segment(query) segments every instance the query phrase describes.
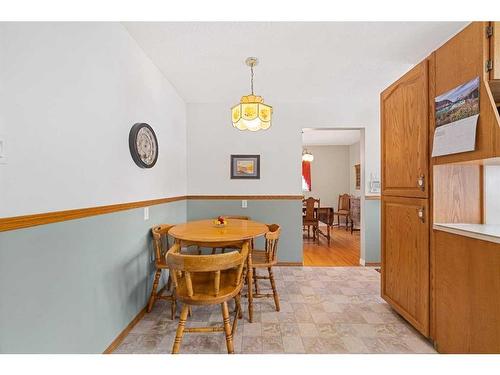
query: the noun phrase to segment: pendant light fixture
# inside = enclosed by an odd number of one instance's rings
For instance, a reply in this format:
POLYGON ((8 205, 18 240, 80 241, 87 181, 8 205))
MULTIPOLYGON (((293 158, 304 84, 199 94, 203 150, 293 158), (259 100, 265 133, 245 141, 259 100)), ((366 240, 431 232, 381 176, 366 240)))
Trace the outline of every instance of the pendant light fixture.
POLYGON ((232 123, 234 127, 240 130, 244 130, 255 131, 268 129, 271 125, 272 107, 264 103, 263 97, 254 95, 253 81, 254 75, 254 68, 258 63, 258 59, 255 57, 248 57, 245 61, 246 65, 250 67, 251 73, 251 94, 246 96, 242 96, 240 103, 231 108, 232 118, 232 123))
POLYGON ((313 154, 305 149, 304 148, 302 155, 302 161, 312 162, 314 159, 314 158, 313 154))

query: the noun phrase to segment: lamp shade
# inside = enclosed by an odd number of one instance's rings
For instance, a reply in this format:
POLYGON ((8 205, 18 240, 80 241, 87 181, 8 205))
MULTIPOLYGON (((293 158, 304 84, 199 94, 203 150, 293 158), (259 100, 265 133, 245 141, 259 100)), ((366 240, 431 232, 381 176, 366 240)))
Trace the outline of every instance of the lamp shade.
POLYGON ((314 160, 314 155, 306 150, 304 150, 302 156, 302 161, 311 162, 314 160))
POLYGON ((232 123, 234 127, 240 130, 246 130, 255 131, 268 129, 271 125, 272 111, 272 107, 264 103, 263 98, 259 96, 251 95, 241 97, 240 103, 232 107, 231 111, 232 113, 232 123))

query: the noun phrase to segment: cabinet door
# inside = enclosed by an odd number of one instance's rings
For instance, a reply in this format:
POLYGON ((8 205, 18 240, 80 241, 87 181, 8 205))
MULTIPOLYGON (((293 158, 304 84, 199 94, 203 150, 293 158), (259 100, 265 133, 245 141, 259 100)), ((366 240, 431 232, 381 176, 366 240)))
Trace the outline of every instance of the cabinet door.
POLYGON ((438 351, 442 353, 500 353, 500 244, 475 239, 435 230, 434 235, 434 264, 435 272, 434 291, 435 305, 435 338, 438 351))
POLYGON ((426 59, 402 77, 381 94, 381 103, 382 183, 382 193, 386 195, 413 197, 428 197, 428 104, 428 63, 426 59))
POLYGON ((490 26, 492 35, 491 34, 490 47, 490 58, 492 61, 493 67, 492 65, 492 70, 490 73, 490 79, 500 80, 500 22, 496 21, 491 23, 487 26, 490 26))
POLYGON ((382 200, 382 297, 400 314, 425 336, 429 336, 429 228, 428 201, 424 199, 393 197, 384 196, 382 200))

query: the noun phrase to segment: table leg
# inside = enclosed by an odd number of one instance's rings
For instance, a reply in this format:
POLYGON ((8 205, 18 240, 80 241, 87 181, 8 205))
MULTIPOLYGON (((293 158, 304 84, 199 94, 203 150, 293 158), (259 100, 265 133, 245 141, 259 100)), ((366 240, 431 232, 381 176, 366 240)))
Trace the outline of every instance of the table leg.
POLYGON ((249 243, 250 249, 247 259, 247 278, 248 302, 249 322, 251 323, 253 320, 253 271, 252 254, 252 250, 251 243, 249 243))

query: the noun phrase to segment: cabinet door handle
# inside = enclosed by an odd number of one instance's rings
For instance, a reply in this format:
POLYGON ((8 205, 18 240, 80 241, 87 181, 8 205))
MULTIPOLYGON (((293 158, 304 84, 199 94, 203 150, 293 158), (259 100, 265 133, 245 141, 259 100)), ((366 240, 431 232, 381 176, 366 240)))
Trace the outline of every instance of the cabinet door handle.
POLYGON ((421 222, 421 223, 425 223, 425 209, 426 208, 422 207, 417 210, 417 215, 419 218, 421 222))
POLYGON ((421 191, 425 191, 425 177, 424 175, 420 175, 417 180, 417 185, 420 189, 421 191))

